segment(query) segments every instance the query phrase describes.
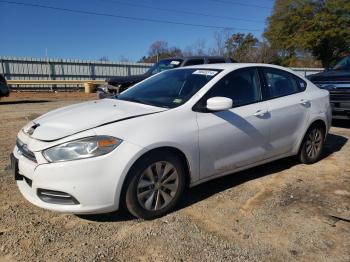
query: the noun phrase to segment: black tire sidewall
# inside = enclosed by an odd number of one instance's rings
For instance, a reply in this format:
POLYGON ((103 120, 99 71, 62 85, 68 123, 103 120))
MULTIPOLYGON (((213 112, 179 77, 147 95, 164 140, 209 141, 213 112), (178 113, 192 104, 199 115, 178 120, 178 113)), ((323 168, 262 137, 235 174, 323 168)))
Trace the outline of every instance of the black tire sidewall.
POLYGON ((147 155, 138 160, 135 164, 130 170, 128 176, 126 180, 125 189, 125 205, 128 211, 133 215, 139 218, 146 219, 146 220, 156 218, 164 215, 170 212, 180 200, 183 194, 185 187, 185 182, 186 176, 184 167, 182 162, 180 158, 173 154, 165 153, 158 152, 147 155), (140 178, 144 170, 154 163, 159 161, 166 161, 172 164, 176 169, 179 176, 179 185, 178 190, 174 198, 171 203, 167 206, 159 210, 155 211, 150 211, 143 208, 140 204, 137 198, 137 185, 140 178))

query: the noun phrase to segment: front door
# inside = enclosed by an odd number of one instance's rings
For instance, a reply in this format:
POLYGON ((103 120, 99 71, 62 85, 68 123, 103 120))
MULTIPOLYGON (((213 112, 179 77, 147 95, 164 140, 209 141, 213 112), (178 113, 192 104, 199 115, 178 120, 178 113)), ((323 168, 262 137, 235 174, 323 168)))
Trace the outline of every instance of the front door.
POLYGON ((267 102, 263 100, 258 71, 255 67, 250 67, 231 72, 210 89, 206 95, 198 102, 205 108, 206 100, 212 97, 227 97, 233 99, 233 108, 229 110, 217 112, 198 112, 197 115, 200 156, 200 175, 201 179, 230 172, 240 167, 248 165, 269 157, 270 153, 272 149, 269 143, 269 129, 270 115, 268 111, 267 102))

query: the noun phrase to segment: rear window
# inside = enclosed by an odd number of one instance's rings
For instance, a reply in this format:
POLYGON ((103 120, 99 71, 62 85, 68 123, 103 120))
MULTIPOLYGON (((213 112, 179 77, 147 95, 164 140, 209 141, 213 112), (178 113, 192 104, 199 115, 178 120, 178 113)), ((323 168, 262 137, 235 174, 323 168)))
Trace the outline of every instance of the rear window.
POLYGON ((204 64, 204 59, 190 59, 192 60, 188 60, 185 64, 185 66, 198 65, 204 64))
POLYGON ((223 59, 208 59, 208 64, 223 63, 225 63, 225 60, 223 59))

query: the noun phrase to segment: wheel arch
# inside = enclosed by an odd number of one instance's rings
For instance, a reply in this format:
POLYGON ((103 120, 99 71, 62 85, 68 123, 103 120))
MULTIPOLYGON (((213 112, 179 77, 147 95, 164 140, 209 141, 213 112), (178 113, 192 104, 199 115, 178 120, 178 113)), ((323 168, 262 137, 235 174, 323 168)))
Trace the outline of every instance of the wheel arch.
POLYGON ((305 131, 303 135, 301 140, 299 141, 297 149, 297 154, 299 154, 304 140, 305 140, 306 135, 310 129, 311 128, 314 126, 321 126, 323 129, 325 133, 325 138, 326 140, 327 130, 327 125, 325 121, 326 120, 320 119, 322 118, 318 118, 313 120, 305 131))

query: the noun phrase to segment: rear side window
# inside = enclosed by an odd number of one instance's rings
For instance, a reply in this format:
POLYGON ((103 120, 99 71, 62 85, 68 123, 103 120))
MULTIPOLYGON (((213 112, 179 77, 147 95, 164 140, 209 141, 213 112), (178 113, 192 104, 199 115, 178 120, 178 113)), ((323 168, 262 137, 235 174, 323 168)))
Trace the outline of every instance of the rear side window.
POLYGON ((184 66, 197 65, 205 64, 204 63, 204 59, 192 59, 187 61, 186 61, 184 66))
POLYGON ((298 86, 299 91, 301 92, 305 91, 307 85, 306 81, 305 81, 302 79, 296 76, 294 76, 296 82, 298 86))
POLYGON ((254 103, 262 100, 262 96, 259 77, 258 72, 256 68, 243 68, 245 69, 240 69, 228 74, 212 87, 204 97, 204 101, 212 97, 216 97, 217 96, 231 98, 233 101, 233 107, 235 107, 254 103))
POLYGON ((225 60, 223 59, 208 59, 208 64, 223 63, 225 63, 225 60))
POLYGON ((267 83, 270 95, 271 98, 275 98, 289 95, 300 92, 302 87, 298 82, 297 84, 296 78, 294 75, 284 71, 278 69, 272 68, 262 68, 267 83))

